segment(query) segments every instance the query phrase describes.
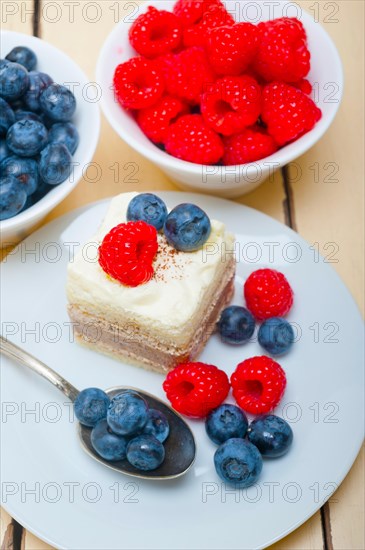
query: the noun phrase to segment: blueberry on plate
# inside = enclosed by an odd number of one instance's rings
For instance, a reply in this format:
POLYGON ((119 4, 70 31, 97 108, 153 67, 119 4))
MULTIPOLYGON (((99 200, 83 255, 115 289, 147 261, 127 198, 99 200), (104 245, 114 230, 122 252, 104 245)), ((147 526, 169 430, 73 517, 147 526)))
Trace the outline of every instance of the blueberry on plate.
POLYGON ((64 123, 54 123, 51 127, 48 135, 49 143, 61 143, 65 145, 68 149, 72 156, 75 152, 79 143, 79 134, 77 129, 75 125, 69 122, 64 123))
POLYGON ((27 195, 17 179, 14 176, 0 177, 0 220, 8 219, 19 213, 23 208, 27 199, 27 195))
POLYGON ((272 414, 267 415, 263 415, 256 418, 252 421, 248 429, 247 434, 249 441, 257 447, 262 456, 270 458, 280 457, 287 452, 291 445, 293 440, 293 433, 289 424, 284 419, 272 414))
POLYGON ((108 407, 110 403, 110 400, 107 394, 101 389, 91 387, 83 390, 79 393, 74 403, 74 408, 75 414, 80 423, 89 427, 93 427, 102 419, 106 418, 108 407))
POLYGON ((239 306, 229 306, 223 310, 218 324, 218 328, 222 341, 231 344, 242 344, 250 340, 254 332, 255 326, 255 320, 253 316, 246 308, 239 306))
POLYGON ((60 143, 49 143, 41 152, 39 164, 39 174, 44 182, 50 185, 57 185, 63 182, 70 176, 72 169, 72 158, 70 153, 66 146, 60 143))
POLYGON ((33 194, 36 190, 38 186, 38 163, 33 159, 17 157, 18 156, 10 156, 3 161, 0 168, 1 177, 9 176, 13 176, 17 178, 22 188, 24 189, 28 196, 33 194))
POLYGON ((29 72, 29 87, 23 97, 24 102, 27 108, 32 111, 40 111, 40 104, 39 99, 41 94, 49 85, 53 83, 52 78, 47 74, 42 72, 34 71, 29 72))
POLYGON ((9 106, 7 102, 0 97, 0 136, 5 136, 10 126, 12 126, 15 122, 15 115, 13 109, 9 106))
POLYGON ((143 434, 153 435, 157 439, 162 443, 167 439, 170 430, 168 421, 165 415, 161 411, 154 409, 149 409, 148 414, 148 419, 146 424, 143 430, 143 434))
POLYGON ((258 479, 262 469, 262 458, 257 448, 248 441, 240 438, 231 438, 219 446, 214 456, 214 462, 217 473, 223 481, 241 488, 245 488, 254 484, 258 479))
POLYGON ((31 111, 27 111, 20 109, 19 109, 15 111, 15 121, 28 120, 33 120, 38 122, 42 122, 41 118, 35 113, 31 111))
POLYGON ((229 404, 223 404, 211 412, 206 419, 205 426, 207 434, 213 442, 219 445, 231 438, 244 438, 248 427, 248 421, 244 412, 237 406, 229 404))
POLYGON ((8 147, 5 139, 0 139, 0 163, 9 156, 11 155, 11 152, 8 147))
POLYGON ((0 96, 7 101, 12 101, 18 99, 25 93, 29 86, 29 79, 28 72, 22 65, 5 60, 0 60, 0 96))
POLYGON ((110 461, 115 461, 124 460, 126 457, 126 450, 128 442, 128 439, 122 436, 115 434, 111 431, 105 418, 98 422, 92 430, 91 435, 91 444, 95 451, 104 459, 110 461))
POLYGON ((151 193, 143 193, 134 197, 129 203, 127 211, 127 221, 137 221, 141 220, 153 226, 158 230, 162 229, 167 216, 167 208, 164 202, 157 196, 151 193))
POLYGON ((40 122, 32 120, 23 120, 17 122, 10 127, 6 135, 7 144, 10 150, 17 155, 24 157, 32 157, 38 154, 46 146, 48 139, 48 132, 44 125, 40 122))
POLYGON ((163 444, 155 437, 151 435, 140 435, 130 441, 127 447, 127 460, 136 468, 143 471, 147 471, 156 469, 163 463, 165 456, 165 452, 163 444))
POLYGON ((67 88, 58 84, 51 84, 40 94, 40 107, 43 113, 52 120, 59 122, 65 122, 70 121, 76 109, 76 100, 74 94, 67 88))
POLYGON ((167 216, 164 226, 164 233, 169 244, 178 250, 188 252, 197 250, 208 240, 211 230, 210 219, 204 211, 196 205, 188 203, 184 203, 175 207, 167 216))
POLYGON ((133 435, 141 431, 147 423, 148 417, 148 405, 144 398, 135 392, 124 391, 113 398, 108 409, 107 416, 108 424, 112 431, 120 435, 128 436, 133 435))
POLYGON ((9 61, 17 63, 25 67, 28 71, 32 71, 36 67, 37 63, 37 59, 36 55, 32 50, 27 47, 23 46, 18 46, 13 48, 5 58, 9 61))
POLYGON ((289 322, 282 318, 274 317, 275 318, 270 318, 263 322, 259 329, 258 336, 259 343, 270 355, 280 355, 286 353, 291 347, 294 341, 294 332, 292 327, 289 322))

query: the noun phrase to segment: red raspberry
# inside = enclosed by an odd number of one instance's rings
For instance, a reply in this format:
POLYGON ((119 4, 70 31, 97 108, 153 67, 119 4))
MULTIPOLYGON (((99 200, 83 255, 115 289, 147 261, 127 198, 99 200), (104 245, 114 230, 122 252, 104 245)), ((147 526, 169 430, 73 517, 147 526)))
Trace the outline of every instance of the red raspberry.
POLYGON ((163 75, 154 62, 148 60, 140 57, 135 57, 124 63, 117 66, 114 76, 114 88, 118 101, 123 107, 133 109, 139 109, 149 107, 158 101, 163 94, 164 90, 164 82, 163 75))
POLYGON ((123 223, 116 226, 105 236, 99 248, 99 263, 104 272, 124 285, 134 287, 147 282, 153 277, 154 271, 152 264, 158 248, 157 235, 156 229, 152 226, 142 221, 123 223))
POLYGON ((284 83, 279 83, 275 82, 270 84, 263 89, 263 104, 261 116, 268 128, 268 132, 280 146, 296 139, 307 132, 311 130, 320 119, 322 115, 321 111, 309 97, 300 90, 284 83))
POLYGON ((234 134, 255 123, 260 115, 261 109, 261 89, 256 80, 249 76, 243 76, 241 77, 226 77, 217 81, 209 90, 202 95, 201 102, 201 110, 205 120, 215 131, 227 136, 234 134))
POLYGON ((278 363, 266 356, 258 356, 246 360, 240 363, 231 377, 232 393, 239 406, 245 411, 252 414, 262 414, 267 413, 274 409, 281 399, 284 393, 286 385, 286 376, 284 371, 278 363))
POLYGON ((229 381, 226 373, 214 366, 198 362, 182 363, 169 372, 163 384, 163 388, 174 409, 184 415, 197 418, 203 418, 222 403, 228 395, 229 389, 229 381))
POLYGON ((205 46, 209 32, 212 29, 223 26, 232 26, 235 22, 232 16, 227 11, 224 6, 215 6, 205 13, 200 21, 194 25, 185 29, 183 36, 183 42, 185 47, 200 46, 205 46))
POLYGON ((187 114, 189 111, 188 106, 178 99, 169 96, 165 96, 158 101, 154 106, 144 109, 139 110, 137 113, 137 121, 142 130, 150 140, 156 143, 163 143, 166 141, 169 127, 180 115, 187 114))
POLYGON ((247 307, 258 320, 264 320, 272 317, 285 316, 291 308, 293 303, 293 292, 285 276, 280 272, 270 269, 260 269, 250 274, 244 285, 244 295, 247 307))
POLYGON ((197 23, 198 23, 205 13, 214 7, 219 6, 223 6, 221 0, 178 0, 175 4, 173 9, 173 13, 180 18, 183 27, 188 27, 197 23))
POLYGON ((132 25, 129 31, 129 41, 133 48, 140 54, 149 58, 153 58, 167 53, 174 50, 180 46, 182 39, 182 26, 179 18, 171 12, 160 10, 150 6, 147 12, 140 15, 132 25))
POLYGON ((291 85, 299 89, 304 93, 308 95, 311 95, 313 88, 310 82, 306 79, 303 79, 291 85))
POLYGON ((215 81, 215 76, 209 64, 205 53, 202 48, 194 47, 185 50, 176 55, 168 55, 158 60, 159 65, 165 77, 166 86, 166 90, 168 94, 179 98, 186 101, 192 105, 199 104, 201 93, 207 89, 209 85, 215 81))
POLYGON ((305 77, 308 73, 310 69, 310 53, 307 47, 307 39, 305 30, 302 24, 297 18, 284 18, 272 20, 258 25, 259 33, 259 47, 255 58, 253 67, 266 81, 270 82, 276 80, 290 83, 295 82, 305 77))
POLYGON ((264 130, 255 128, 249 129, 245 129, 242 133, 228 137, 224 140, 225 150, 223 158, 223 165, 239 165, 254 162, 272 155, 278 148, 274 140, 270 135, 266 134, 264 130))
POLYGON ((209 61, 217 74, 228 75, 240 75, 247 69, 253 60, 257 50, 258 36, 257 27, 250 23, 243 22, 230 26, 219 27, 211 30, 208 34, 206 45, 206 49, 209 61))
POLYGON ((208 126, 201 115, 186 115, 179 118, 178 121, 170 126, 167 139, 165 145, 168 153, 180 159, 190 162, 207 165, 218 163, 223 155, 224 149, 221 138, 208 126))

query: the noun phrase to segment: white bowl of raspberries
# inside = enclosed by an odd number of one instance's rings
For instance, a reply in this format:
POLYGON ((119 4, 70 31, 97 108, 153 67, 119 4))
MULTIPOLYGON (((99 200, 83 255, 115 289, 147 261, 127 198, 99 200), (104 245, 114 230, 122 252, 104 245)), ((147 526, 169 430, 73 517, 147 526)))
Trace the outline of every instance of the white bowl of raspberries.
POLYGON ((156 164, 182 188, 232 198, 251 191, 279 168, 306 152, 319 140, 329 127, 335 116, 342 98, 343 82, 342 64, 335 46, 322 26, 297 5, 286 2, 260 3, 213 0, 162 0, 142 4, 116 26, 105 42, 98 61, 97 78, 103 89, 102 108, 111 125, 128 144, 156 164))
POLYGON ((97 103, 89 100, 89 81, 75 62, 55 47, 37 38, 14 32, 4 31, 1 36, 0 84, 0 233, 2 246, 14 244, 22 239, 58 204, 73 190, 93 156, 98 141, 100 124, 100 113, 97 103))

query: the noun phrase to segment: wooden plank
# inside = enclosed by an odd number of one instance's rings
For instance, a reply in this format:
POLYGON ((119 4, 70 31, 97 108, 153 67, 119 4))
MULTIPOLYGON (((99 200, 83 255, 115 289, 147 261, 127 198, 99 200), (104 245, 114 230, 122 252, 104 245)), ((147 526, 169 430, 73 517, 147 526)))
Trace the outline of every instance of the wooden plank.
POLYGON ((12 519, 8 513, 4 509, 0 508, 0 544, 1 550, 13 550, 13 539, 14 527, 12 523, 12 519))
POLYGON ((2 30, 10 30, 27 34, 33 34, 33 29, 34 7, 33 0, 22 0, 22 2, 17 2, 10 0, 2 0, 0 9, 1 25, 2 30))
MULTIPOLYGON (((354 0, 338 1, 325 3, 306 1, 299 2, 301 6, 316 15, 332 37, 339 50, 343 62, 345 74, 345 90, 344 99, 335 122, 320 142, 310 151, 288 167, 288 185, 293 197, 295 223, 300 234, 312 243, 317 243, 320 252, 333 255, 331 259, 333 266, 348 286, 359 306, 363 310, 364 302, 363 298, 364 202, 364 165, 363 92, 364 38, 363 26, 364 16, 364 3, 354 0)), ((325 549, 365 549, 364 530, 364 456, 362 451, 347 478, 330 501, 322 516, 325 538, 325 549)))

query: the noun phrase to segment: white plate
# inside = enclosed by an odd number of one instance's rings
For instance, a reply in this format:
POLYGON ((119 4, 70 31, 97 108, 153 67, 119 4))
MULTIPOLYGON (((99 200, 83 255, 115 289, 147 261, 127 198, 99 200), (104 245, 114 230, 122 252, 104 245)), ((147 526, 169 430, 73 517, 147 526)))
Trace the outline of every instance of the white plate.
MULTIPOLYGON (((258 484, 246 490, 234 491, 220 482, 213 468, 214 445, 206 437, 203 422, 191 422, 198 444, 197 460, 192 470, 184 477, 173 482, 137 481, 102 467, 82 451, 63 395, 35 374, 4 358, 1 370, 2 414, 2 501, 6 510, 32 532, 55 547, 78 549, 245 549, 262 548, 278 540, 300 525, 315 512, 340 484, 356 457, 363 438, 363 375, 362 354, 363 330, 361 317, 350 295, 337 275, 309 245, 290 229, 252 209, 211 197, 179 193, 159 193, 171 207, 183 201, 197 202, 213 217, 223 220, 236 235, 240 261, 237 266, 235 303, 242 304, 242 283, 251 271, 266 265, 284 272, 295 290, 295 304, 288 319, 296 325, 300 336, 292 352, 280 361, 287 374, 288 384, 285 396, 276 412, 292 422, 295 438, 291 452, 281 459, 266 461, 258 484)), ((140 387, 163 398, 162 376, 126 365, 70 342, 65 293, 66 266, 71 248, 92 234, 106 211, 107 203, 103 201, 83 210, 69 214, 50 223, 24 241, 2 266, 2 333, 59 371, 79 388, 90 386, 109 387, 122 384, 140 387)), ((225 345, 214 335, 200 358, 231 373, 239 361, 263 352, 255 341, 239 348, 225 345)))

